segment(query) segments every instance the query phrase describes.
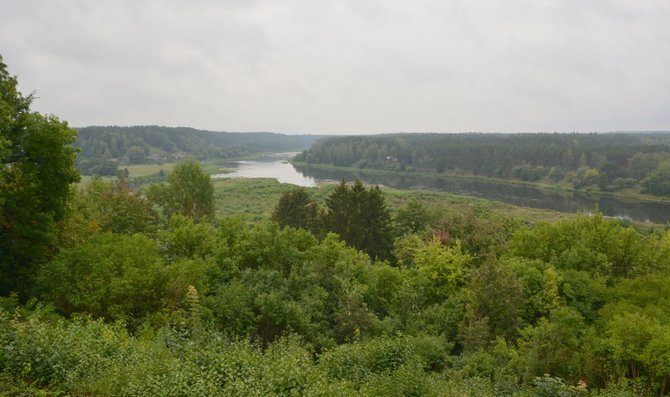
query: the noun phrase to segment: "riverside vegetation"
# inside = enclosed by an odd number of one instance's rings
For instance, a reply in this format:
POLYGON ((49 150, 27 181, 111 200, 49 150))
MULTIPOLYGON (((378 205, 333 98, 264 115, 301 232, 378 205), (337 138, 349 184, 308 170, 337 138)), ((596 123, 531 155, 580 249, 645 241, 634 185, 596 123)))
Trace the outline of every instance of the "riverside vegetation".
POLYGON ((206 131, 189 128, 173 128, 154 126, 119 127, 113 126, 79 127, 75 146, 80 148, 76 166, 83 175, 116 176, 121 165, 152 164, 161 164, 178 160, 187 156, 197 159, 225 159, 242 157, 270 151, 290 151, 301 150, 311 145, 319 137, 304 135, 296 135, 290 136, 272 133, 237 133, 206 131))
POLYGON ((644 232, 598 215, 529 224, 479 205, 459 212, 436 212, 420 201, 410 200, 390 212, 383 189, 342 183, 325 191, 284 189, 279 195, 270 217, 249 223, 236 216, 216 216, 226 191, 214 186, 196 161, 179 162, 163 182, 141 191, 130 188, 123 177, 112 182, 95 179, 76 189, 74 131, 57 119, 29 111, 30 100, 16 92, 16 81, 0 61, 0 218, 0 389, 5 395, 141 395, 428 396, 613 396, 666 395, 670 389, 670 231, 657 229, 644 232))
POLYGON ((572 189, 605 192, 626 192, 631 195, 641 193, 659 196, 670 196, 670 135, 667 131, 642 133, 572 134, 397 134, 370 136, 335 137, 320 140, 296 157, 295 161, 313 164, 407 172, 429 172, 441 174, 466 175, 556 185, 572 189))

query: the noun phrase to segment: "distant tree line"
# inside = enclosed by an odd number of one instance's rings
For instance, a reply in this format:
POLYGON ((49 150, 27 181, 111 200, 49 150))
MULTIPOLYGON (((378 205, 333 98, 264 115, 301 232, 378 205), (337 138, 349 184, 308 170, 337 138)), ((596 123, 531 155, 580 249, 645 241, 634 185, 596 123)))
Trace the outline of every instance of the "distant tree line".
POLYGON ((457 134, 399 134, 359 137, 338 137, 320 140, 309 149, 297 156, 295 160, 313 164, 326 164, 338 166, 404 171, 462 172, 489 177, 512 179, 534 182, 538 181, 570 183, 576 189, 590 188, 605 191, 613 191, 636 187, 647 193, 670 196, 670 133, 658 132, 645 133, 569 134, 479 134, 475 133, 457 134))
POLYGON ((172 161, 185 156, 202 160, 214 158, 230 158, 263 152, 276 152, 302 150, 316 140, 316 136, 297 135, 293 136, 271 133, 237 133, 206 131, 182 127, 175 128, 155 126, 144 126, 122 127, 111 126, 101 127, 79 127, 75 146, 80 148, 77 165, 83 175, 116 175, 119 164, 136 164, 172 161))
POLYGON ((665 396, 670 390, 670 229, 640 231, 596 214, 526 225, 478 206, 444 217, 412 201, 390 218, 380 189, 342 183, 330 192, 322 211, 303 190, 285 194, 276 207, 275 222, 244 223, 239 217, 216 217, 212 180, 194 160, 177 164, 165 183, 139 192, 128 187, 122 175, 113 184, 93 177, 86 186, 76 188, 74 132, 66 123, 30 110, 30 97, 21 96, 0 57, 0 347, 0 390, 2 395, 188 396, 536 396, 603 397, 665 396), (392 261, 386 260, 389 228, 393 231, 392 261))

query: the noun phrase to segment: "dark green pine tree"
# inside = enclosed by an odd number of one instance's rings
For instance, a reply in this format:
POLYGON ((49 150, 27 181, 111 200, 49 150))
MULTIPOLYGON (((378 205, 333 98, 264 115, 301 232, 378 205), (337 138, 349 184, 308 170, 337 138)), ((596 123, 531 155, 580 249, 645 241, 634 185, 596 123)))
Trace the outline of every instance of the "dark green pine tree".
POLYGON ((316 204, 302 187, 283 193, 274 209, 272 216, 272 220, 278 223, 282 228, 285 227, 301 228, 310 231, 316 235, 319 231, 319 211, 316 204))
POLYGON ((324 216, 324 223, 326 231, 337 233, 344 240, 349 242, 350 231, 351 227, 350 222, 350 197, 349 187, 343 179, 335 189, 326 199, 327 211, 324 216))
POLYGON ((347 214, 350 226, 348 235, 345 240, 350 245, 359 249, 367 252, 367 247, 366 243, 368 239, 365 234, 372 232, 366 224, 368 205, 368 193, 362 183, 357 179, 349 191, 348 213, 347 214))
POLYGON ((372 259, 391 259, 391 254, 393 247, 392 226, 390 213, 385 205, 383 192, 377 187, 366 190, 362 183, 357 180, 351 188, 343 180, 326 200, 328 209, 325 215, 324 223, 327 231, 336 232, 348 245, 368 253, 372 259))
POLYGON ((390 213, 385 204, 384 196, 379 187, 375 186, 366 192, 366 197, 359 221, 362 226, 364 231, 363 237, 363 249, 374 259, 391 260, 393 248, 393 236, 392 221, 390 213))

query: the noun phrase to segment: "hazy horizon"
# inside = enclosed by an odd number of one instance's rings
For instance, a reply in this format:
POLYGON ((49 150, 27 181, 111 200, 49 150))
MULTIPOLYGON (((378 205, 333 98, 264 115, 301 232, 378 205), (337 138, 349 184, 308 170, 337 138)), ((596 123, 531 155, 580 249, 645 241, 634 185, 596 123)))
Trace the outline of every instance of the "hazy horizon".
POLYGON ((280 131, 238 131, 224 130, 204 129, 182 125, 170 126, 154 124, 132 125, 95 125, 75 126, 70 124, 70 127, 77 129, 84 128, 102 127, 119 128, 127 128, 153 126, 161 128, 181 128, 192 129, 200 131, 242 134, 247 133, 266 133, 288 135, 338 136, 369 136, 376 135, 419 134, 568 134, 572 133, 583 134, 597 133, 598 134, 622 134, 629 133, 633 134, 656 133, 670 133, 670 130, 640 130, 596 131, 400 131, 378 132, 340 133, 320 133, 280 131))
POLYGON ((384 1, 220 1, 202 0, 186 3, 175 0, 101 3, 78 0, 29 0, 5 4, 0 19, 0 52, 11 73, 18 76, 22 93, 38 92, 33 109, 58 116, 74 126, 103 125, 158 125, 220 131, 268 131, 288 134, 359 135, 407 132, 589 132, 670 130, 670 3, 659 0, 637 2, 620 0, 564 1, 427 0, 418 2, 384 1))

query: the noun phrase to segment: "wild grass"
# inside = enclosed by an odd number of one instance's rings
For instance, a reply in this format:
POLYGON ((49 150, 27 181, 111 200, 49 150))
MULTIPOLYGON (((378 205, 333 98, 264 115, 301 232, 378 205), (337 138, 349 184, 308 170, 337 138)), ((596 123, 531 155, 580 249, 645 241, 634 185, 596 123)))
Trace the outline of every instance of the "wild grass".
MULTIPOLYGON (((393 213, 413 200, 421 202, 433 212, 441 216, 448 216, 464 212, 473 207, 485 207, 498 214, 514 217, 524 223, 531 224, 541 221, 553 221, 575 215, 551 210, 515 206, 498 201, 427 190, 406 190, 382 187, 388 207, 393 213)), ((238 178, 232 179, 224 178, 213 181, 215 188, 216 214, 222 216, 237 216, 246 221, 257 222, 269 219, 276 203, 284 192, 299 188, 294 185, 280 183, 273 179, 249 178, 238 178)), ((157 181, 154 177, 162 170, 168 175, 176 163, 166 163, 161 165, 149 164, 127 166, 132 183, 133 177, 144 187, 157 181)), ((334 190, 335 182, 311 188, 305 188, 316 201, 325 207, 325 198, 334 190)), ((225 173, 225 169, 219 163, 202 161, 201 165, 208 174, 225 173)), ((635 226, 643 230, 663 225, 634 222, 635 226)), ((85 185, 92 177, 82 175, 80 185, 85 185)), ((113 180, 113 177, 102 177, 106 180, 113 180)))
MULTIPOLYGON (((519 207, 495 201, 440 192, 417 190, 404 190, 382 187, 388 208, 394 212, 406 205, 409 201, 415 200, 424 204, 432 211, 445 216, 460 213, 477 206, 487 207, 495 213, 514 217, 525 223, 531 224, 540 221, 552 221, 573 215, 554 211, 519 207)), ((273 179, 237 178, 235 179, 221 179, 214 182, 217 215, 236 215, 247 221, 261 221, 269 218, 282 193, 299 187, 293 185, 280 183, 273 179)), ((335 184, 326 184, 318 187, 305 188, 316 201, 324 207, 326 197, 334 190, 335 184)))
POLYGON ((151 175, 159 173, 162 169, 166 174, 171 172, 176 163, 165 163, 163 164, 141 164, 124 166, 120 166, 119 169, 127 168, 129 172, 129 177, 139 177, 151 175))

